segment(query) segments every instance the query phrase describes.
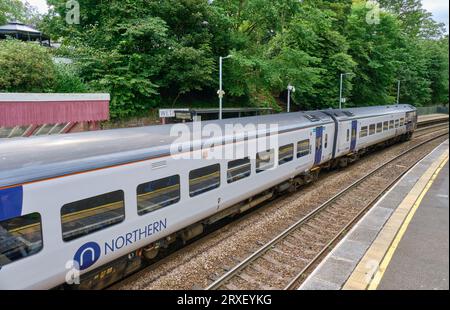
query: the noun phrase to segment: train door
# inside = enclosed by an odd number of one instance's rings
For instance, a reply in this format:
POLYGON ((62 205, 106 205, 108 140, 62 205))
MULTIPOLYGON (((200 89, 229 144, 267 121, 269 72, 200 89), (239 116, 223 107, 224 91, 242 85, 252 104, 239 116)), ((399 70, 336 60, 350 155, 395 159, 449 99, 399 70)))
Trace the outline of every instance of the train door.
POLYGON ((351 141, 350 150, 353 151, 356 149, 357 130, 357 121, 355 120, 353 120, 351 126, 351 141))
POLYGON ((417 119, 416 112, 408 112, 407 111, 405 121, 407 133, 408 132, 415 130, 416 128, 417 119))
POLYGON ((323 127, 316 127, 316 134, 315 153, 315 165, 316 165, 320 164, 322 156, 323 144, 322 146, 323 138, 323 127))

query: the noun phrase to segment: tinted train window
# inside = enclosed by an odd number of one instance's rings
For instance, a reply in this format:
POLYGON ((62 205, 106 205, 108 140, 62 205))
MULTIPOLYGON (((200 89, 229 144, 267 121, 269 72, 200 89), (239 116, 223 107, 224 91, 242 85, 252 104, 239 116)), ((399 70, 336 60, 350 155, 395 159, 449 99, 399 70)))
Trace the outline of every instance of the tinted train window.
POLYGON ((386 120, 383 124, 383 130, 386 131, 389 129, 389 122, 387 121, 386 120))
POLYGON ((383 125, 381 122, 377 124, 377 128, 376 131, 377 133, 381 133, 383 130, 383 125))
POLYGON ((392 120, 390 121, 389 122, 389 129, 393 129, 394 127, 394 121, 392 120))
POLYGON ((325 143, 324 148, 327 148, 328 146, 328 134, 325 134, 325 143))
POLYGON ((209 191, 219 187, 220 185, 220 164, 213 165, 194 170, 189 173, 189 181, 190 197, 193 197, 209 191))
POLYGON ((375 124, 373 124, 369 126, 369 135, 371 135, 375 134, 375 124))
POLYGON ((367 126, 363 126, 365 127, 361 127, 360 136, 360 138, 365 137, 366 137, 368 133, 368 129, 367 126))
POLYGON ((250 160, 247 156, 247 158, 235 160, 228 163, 227 177, 227 181, 228 183, 232 183, 247 177, 250 176, 251 172, 251 165, 250 160))
POLYGON ((35 254, 41 250, 43 246, 42 235, 41 217, 39 213, 34 213, 6 220, 0 222, 0 266, 3 266, 23 258, 35 254))
POLYGON ((142 215, 176 203, 180 200, 180 177, 177 175, 172 176, 157 180, 142 184, 137 187, 137 200, 138 214, 142 215))
POLYGON ((304 140, 297 143, 297 158, 303 157, 309 155, 310 153, 310 143, 309 139, 305 140, 304 140))
POLYGON ((259 173, 270 169, 274 167, 274 151, 272 148, 271 150, 265 151, 258 153, 257 152, 256 163, 256 172, 259 173))
POLYGON ((279 148, 279 165, 280 165, 284 164, 293 160, 294 149, 294 145, 292 144, 284 146, 283 146, 279 148))
POLYGON ((397 120, 399 119, 395 120, 395 128, 398 128, 399 126, 399 120, 397 120))
POLYGON ((63 241, 69 241, 81 237, 117 224, 121 222, 125 219, 124 197, 124 193, 121 189, 117 191, 108 193, 74 202, 64 205, 61 210, 61 220, 63 236, 63 241))
POLYGON ((404 126, 404 118, 401 118, 400 121, 400 126, 404 126))

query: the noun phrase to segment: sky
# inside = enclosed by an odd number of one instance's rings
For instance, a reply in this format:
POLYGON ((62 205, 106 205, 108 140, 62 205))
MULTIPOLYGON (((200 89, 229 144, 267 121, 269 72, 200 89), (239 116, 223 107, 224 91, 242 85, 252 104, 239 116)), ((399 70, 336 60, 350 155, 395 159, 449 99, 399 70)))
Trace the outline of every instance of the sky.
MULTIPOLYGON (((423 5, 426 10, 433 13, 433 17, 436 21, 440 22, 445 23, 447 28, 446 27, 448 33, 449 29, 449 0, 422 0, 423 5)), ((20 0, 23 2, 29 2, 31 5, 36 7, 40 13, 45 13, 48 9, 46 2, 46 0, 20 0)))
POLYGON ((433 13, 433 17, 436 21, 444 23, 446 25, 447 33, 449 32, 449 4, 448 0, 422 0, 423 7, 428 11, 432 13, 433 13))

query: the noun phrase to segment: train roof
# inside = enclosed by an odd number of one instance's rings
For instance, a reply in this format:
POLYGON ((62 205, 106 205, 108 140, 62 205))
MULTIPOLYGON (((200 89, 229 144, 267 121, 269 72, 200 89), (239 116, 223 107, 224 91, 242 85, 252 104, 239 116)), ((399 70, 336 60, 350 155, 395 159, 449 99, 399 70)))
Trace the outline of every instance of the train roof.
POLYGON ((348 108, 340 110, 336 109, 323 110, 324 113, 331 115, 340 121, 347 120, 357 119, 370 117, 381 116, 389 114, 407 112, 412 111, 416 111, 416 108, 408 104, 401 104, 397 105, 375 106, 356 108, 348 108))
MULTIPOLYGON (((178 142, 179 136, 170 134, 172 129, 176 129, 177 124, 136 128, 118 129, 38 137, 6 139, 0 143, 0 188, 22 184, 34 181, 123 164, 169 155, 172 144, 178 142)), ((266 132, 258 132, 259 136, 268 132, 284 132, 303 128, 320 126, 334 121, 327 113, 333 113, 337 110, 326 110, 327 114, 322 111, 313 111, 277 114, 201 122, 201 128, 213 124, 219 126, 223 132, 227 132, 227 126, 240 124, 244 126, 253 124, 257 126, 269 128, 266 132), (268 127, 276 124, 276 129, 268 127)), ((390 113, 410 111, 412 106, 396 106, 396 108, 384 107, 357 108, 343 110, 352 112, 354 118, 390 113)), ((182 145, 184 150, 187 145, 196 149, 206 141, 210 144, 215 140, 204 138, 182 145)), ((238 132, 216 138, 219 143, 233 141, 238 132)), ((195 133, 194 123, 185 123, 187 127, 195 133)), ((247 132, 249 138, 255 137, 257 133, 247 132)))
MULTIPOLYGON (((0 188, 69 174, 97 169, 170 155, 171 144, 179 141, 177 135, 171 135, 171 130, 179 128, 180 123, 136 128, 116 129, 88 132, 48 136, 6 139, 0 143, 0 188)), ((276 131, 281 132, 314 126, 324 125, 333 121, 331 117, 319 111, 313 111, 248 117, 201 122, 201 129, 195 128, 193 123, 184 123, 191 131, 193 136, 206 126, 214 124, 219 126, 223 132, 227 132, 226 126, 240 124, 244 126, 253 124, 262 128, 269 128, 258 132, 259 136, 276 131), (276 125, 277 127, 271 129, 269 125, 276 125)), ((214 139, 203 138, 203 140, 194 140, 181 144, 184 150, 188 149, 192 144, 195 150, 203 142, 213 143, 214 139)), ((231 135, 219 137, 216 142, 220 143, 233 141, 235 135, 232 131, 231 135)), ((247 136, 251 138, 256 136, 256 132, 248 132, 247 136)), ((238 129, 234 133, 239 134, 238 129)))

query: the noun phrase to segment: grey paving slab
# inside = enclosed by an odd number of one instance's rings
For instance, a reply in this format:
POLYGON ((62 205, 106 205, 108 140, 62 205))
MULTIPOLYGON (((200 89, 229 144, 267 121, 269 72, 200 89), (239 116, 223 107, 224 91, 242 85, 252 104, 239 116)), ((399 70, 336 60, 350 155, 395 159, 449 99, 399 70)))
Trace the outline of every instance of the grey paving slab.
POLYGON ((368 227, 364 229, 358 229, 353 231, 348 235, 347 239, 350 241, 357 241, 362 242, 367 244, 371 244, 376 237, 378 235, 379 231, 378 229, 372 229, 368 227))
POLYGON ((314 279, 310 281, 305 285, 304 284, 303 290, 338 290, 340 289, 340 285, 339 285, 321 280, 318 279, 314 279))
POLYGON ((344 243, 338 248, 334 251, 332 256, 330 257, 340 260, 344 260, 349 261, 358 262, 359 260, 358 258, 362 256, 366 251, 369 245, 365 242, 349 240, 348 241, 344 243), (358 259, 357 261, 354 260, 358 259))
POLYGON ((336 259, 335 257, 331 257, 327 260, 327 264, 323 265, 321 269, 317 273, 315 276, 316 279, 324 281, 335 284, 335 285, 340 286, 341 282, 346 280, 353 270, 354 268, 354 263, 350 261, 342 259, 336 259))
POLYGON ((360 222, 361 226, 372 229, 376 229, 380 230, 384 225, 387 220, 391 215, 393 211, 394 210, 382 207, 380 207, 372 209, 368 216, 364 217, 360 222))

